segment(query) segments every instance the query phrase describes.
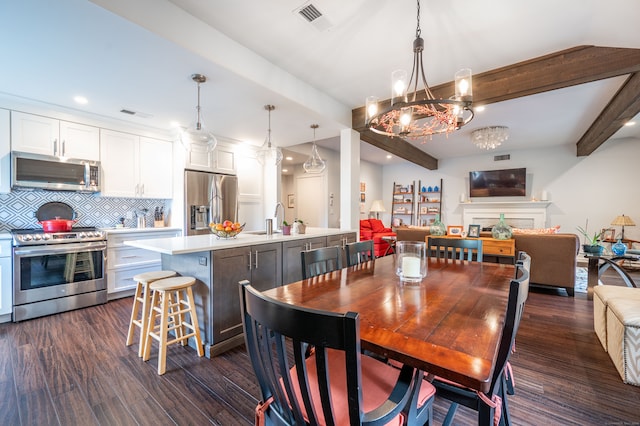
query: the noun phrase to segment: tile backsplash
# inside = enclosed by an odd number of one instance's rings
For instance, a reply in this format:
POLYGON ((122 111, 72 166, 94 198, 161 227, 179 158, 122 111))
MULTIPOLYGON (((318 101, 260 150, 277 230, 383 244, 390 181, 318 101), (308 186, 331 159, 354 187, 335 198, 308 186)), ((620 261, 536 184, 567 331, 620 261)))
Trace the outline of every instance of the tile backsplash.
POLYGON ((41 205, 48 202, 63 202, 71 206, 75 210, 78 222, 75 226, 84 227, 114 227, 121 217, 125 217, 125 227, 136 227, 136 220, 134 212, 139 209, 149 209, 146 218, 147 227, 153 227, 154 211, 156 207, 165 207, 165 213, 167 209, 165 204, 168 200, 160 199, 109 198, 97 195, 72 192, 35 190, 31 191, 23 191, 19 190, 4 194, 0 194, 0 232, 5 232, 19 228, 35 228, 40 226, 34 215, 41 205))

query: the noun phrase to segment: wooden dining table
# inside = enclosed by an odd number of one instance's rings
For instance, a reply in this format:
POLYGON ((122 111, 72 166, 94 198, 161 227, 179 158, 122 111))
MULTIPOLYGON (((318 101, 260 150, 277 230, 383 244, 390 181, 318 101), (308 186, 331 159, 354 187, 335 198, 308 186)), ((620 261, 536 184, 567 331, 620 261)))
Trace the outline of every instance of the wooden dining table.
POLYGON ((265 296, 297 306, 341 313, 351 311, 359 313, 361 344, 362 348, 482 392, 488 392, 504 321, 510 281, 515 275, 514 265, 439 259, 429 259, 427 276, 417 285, 402 284, 395 270, 395 256, 385 256, 372 261, 265 291, 265 296))

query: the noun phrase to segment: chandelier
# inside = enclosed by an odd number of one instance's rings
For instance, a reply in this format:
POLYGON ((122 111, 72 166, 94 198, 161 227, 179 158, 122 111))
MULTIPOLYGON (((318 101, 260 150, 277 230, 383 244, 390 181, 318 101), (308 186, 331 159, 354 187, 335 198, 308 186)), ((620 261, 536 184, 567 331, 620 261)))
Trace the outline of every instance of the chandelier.
POLYGON ((275 108, 275 105, 265 105, 264 109, 268 111, 268 131, 267 136, 264 143, 260 149, 257 154, 257 158, 261 165, 272 163, 276 166, 280 164, 282 160, 283 156, 281 149, 275 146, 272 146, 271 139, 271 123, 270 119, 271 113, 275 108))
POLYGON ((490 126, 488 127, 480 128, 473 131, 472 130, 471 137, 472 142, 479 148, 488 150, 497 148, 499 146, 508 139, 508 127, 504 126, 490 126))
POLYGON ((180 134, 180 140, 184 147, 188 149, 193 144, 206 146, 208 152, 213 151, 217 145, 217 141, 215 137, 205 126, 201 118, 200 95, 200 84, 207 82, 207 77, 201 74, 193 74, 191 77, 193 81, 197 83, 197 94, 196 121, 192 124, 180 134))
POLYGON ((412 138, 413 139, 441 133, 449 133, 465 125, 473 118, 472 101, 472 77, 470 68, 458 71, 455 75, 455 95, 449 99, 436 99, 427 83, 423 67, 422 53, 424 49, 424 41, 421 37, 420 18, 420 1, 417 0, 417 24, 415 38, 413 45, 414 58, 411 76, 407 81, 407 72, 403 70, 392 71, 392 94, 390 106, 383 110, 379 111, 379 99, 374 96, 367 97, 365 103, 365 124, 367 128, 376 133, 392 137, 396 136, 412 138), (423 88, 419 89, 419 81, 421 81, 423 88))
POLYGON ((313 130, 313 141, 310 158, 302 165, 306 173, 313 174, 318 174, 323 172, 326 166, 326 162, 320 157, 315 141, 316 137, 316 129, 320 126, 317 124, 313 124, 310 126, 313 130))

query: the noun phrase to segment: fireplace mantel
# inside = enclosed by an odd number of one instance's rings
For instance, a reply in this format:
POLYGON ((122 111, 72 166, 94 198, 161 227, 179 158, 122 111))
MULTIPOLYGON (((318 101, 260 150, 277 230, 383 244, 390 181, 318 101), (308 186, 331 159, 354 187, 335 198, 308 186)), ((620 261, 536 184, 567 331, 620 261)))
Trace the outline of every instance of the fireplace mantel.
POLYGON ((494 202, 476 202, 460 203, 462 209, 463 225, 466 229, 469 224, 478 224, 484 227, 493 226, 499 218, 500 214, 504 214, 506 222, 513 227, 524 228, 542 228, 546 227, 546 212, 547 208, 551 203, 547 201, 516 201, 494 202))

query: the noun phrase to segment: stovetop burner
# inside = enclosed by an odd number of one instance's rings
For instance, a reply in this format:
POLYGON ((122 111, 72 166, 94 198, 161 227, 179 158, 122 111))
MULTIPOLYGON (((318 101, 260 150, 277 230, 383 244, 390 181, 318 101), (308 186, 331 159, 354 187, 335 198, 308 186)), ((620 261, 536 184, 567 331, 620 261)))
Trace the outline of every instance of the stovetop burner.
POLYGON ((13 237, 13 246, 33 245, 54 244, 68 243, 86 241, 100 241, 106 239, 104 231, 99 230, 94 227, 78 227, 66 232, 45 232, 42 228, 22 229, 17 229, 11 230, 13 237))

